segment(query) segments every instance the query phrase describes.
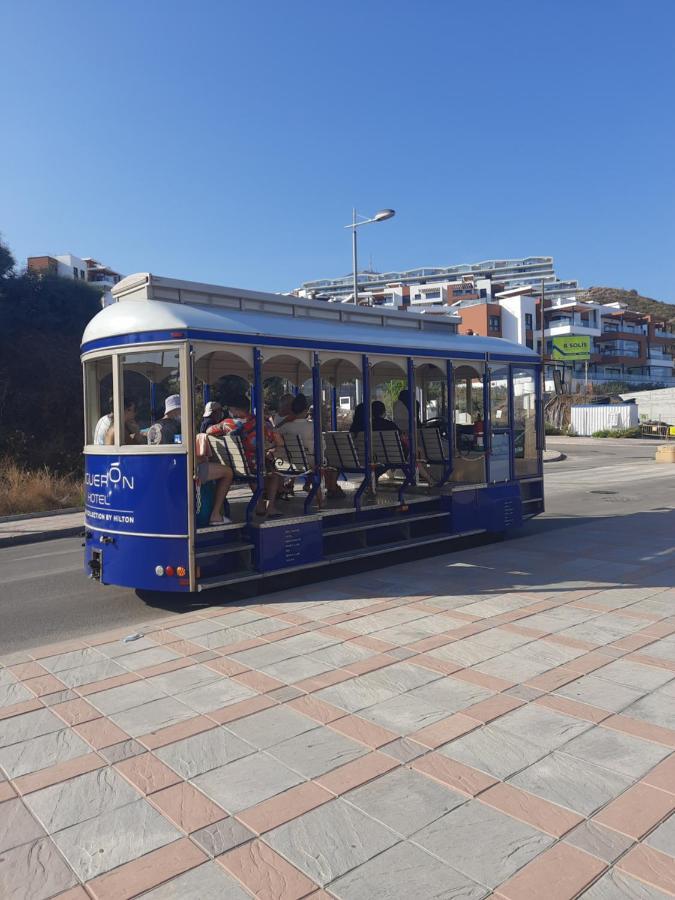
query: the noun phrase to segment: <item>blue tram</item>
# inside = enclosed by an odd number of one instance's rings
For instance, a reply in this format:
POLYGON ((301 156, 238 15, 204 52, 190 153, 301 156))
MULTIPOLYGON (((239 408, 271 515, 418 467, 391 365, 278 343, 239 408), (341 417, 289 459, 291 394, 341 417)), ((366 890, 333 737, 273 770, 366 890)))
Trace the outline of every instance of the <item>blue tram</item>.
POLYGON ((429 544, 448 550, 453 539, 480 534, 503 535, 543 510, 542 431, 539 358, 531 349, 500 339, 458 334, 450 317, 315 301, 171 279, 144 273, 127 277, 112 288, 113 300, 87 325, 82 342, 85 407, 85 568, 100 583, 163 591, 192 592, 429 544), (236 397, 246 396, 252 410, 247 447, 235 431, 208 439, 213 459, 230 472, 224 519, 215 525, 202 515, 214 493, 197 458, 197 433, 204 408, 217 402, 226 412, 236 397), (310 439, 265 443, 267 422, 281 394, 304 394, 311 405, 310 439), (285 487, 274 516, 256 515, 269 489, 270 471, 285 487), (383 431, 367 412, 375 399, 399 425, 383 431), (362 429, 352 427, 360 404, 362 429), (326 494, 329 473, 338 487, 326 494))

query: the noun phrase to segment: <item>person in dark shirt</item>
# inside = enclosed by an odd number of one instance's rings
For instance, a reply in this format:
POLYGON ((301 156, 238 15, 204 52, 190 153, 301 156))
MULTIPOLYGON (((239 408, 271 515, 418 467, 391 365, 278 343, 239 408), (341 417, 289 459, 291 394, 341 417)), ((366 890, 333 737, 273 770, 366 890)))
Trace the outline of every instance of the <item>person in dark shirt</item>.
POLYGON ((373 431, 400 431, 397 425, 391 420, 386 417, 386 408, 383 402, 377 400, 372 402, 371 406, 372 428, 373 431))
POLYGON ((180 443, 181 429, 181 400, 180 395, 174 394, 167 397, 165 403, 165 410, 163 418, 151 426, 147 434, 147 443, 151 445, 180 443))

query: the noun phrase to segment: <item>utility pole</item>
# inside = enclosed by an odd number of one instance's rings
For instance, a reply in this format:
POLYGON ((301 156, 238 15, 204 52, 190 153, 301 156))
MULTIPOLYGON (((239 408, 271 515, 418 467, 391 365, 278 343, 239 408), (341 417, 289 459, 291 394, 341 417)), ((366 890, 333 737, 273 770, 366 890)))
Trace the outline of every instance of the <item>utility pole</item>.
POLYGON ((357 234, 356 230, 357 224, 357 216, 356 209, 353 207, 352 232, 353 279, 353 301, 356 307, 358 304, 358 280, 357 257, 357 234))

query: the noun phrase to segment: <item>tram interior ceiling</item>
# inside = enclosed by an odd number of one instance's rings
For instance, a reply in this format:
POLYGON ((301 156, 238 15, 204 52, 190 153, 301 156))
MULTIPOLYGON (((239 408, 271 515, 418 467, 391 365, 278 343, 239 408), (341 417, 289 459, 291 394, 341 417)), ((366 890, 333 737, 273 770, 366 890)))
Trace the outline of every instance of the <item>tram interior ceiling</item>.
POLYGON ((452 540, 476 534, 504 534, 543 510, 542 429, 539 369, 536 354, 501 339, 456 335, 445 325, 411 313, 335 309, 318 302, 179 281, 143 274, 124 279, 112 291, 116 302, 102 310, 87 327, 82 345, 85 391, 86 546, 85 571, 102 582, 155 590, 194 591, 273 576, 277 573, 336 564, 419 546, 446 548, 452 540), (223 421, 205 443, 200 431, 206 406, 223 421))

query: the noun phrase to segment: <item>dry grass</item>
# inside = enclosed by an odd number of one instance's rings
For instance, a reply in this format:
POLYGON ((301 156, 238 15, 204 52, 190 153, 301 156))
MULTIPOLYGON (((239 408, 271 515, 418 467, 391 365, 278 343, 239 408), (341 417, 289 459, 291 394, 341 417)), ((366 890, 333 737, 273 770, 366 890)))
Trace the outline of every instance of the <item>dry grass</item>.
POLYGON ((9 459, 0 459, 0 515, 11 515, 83 506, 83 493, 82 480, 73 476, 56 475, 45 468, 37 470, 28 470, 9 459))

